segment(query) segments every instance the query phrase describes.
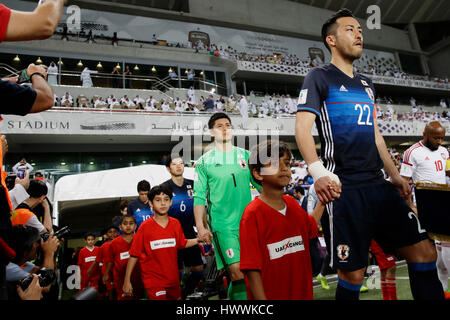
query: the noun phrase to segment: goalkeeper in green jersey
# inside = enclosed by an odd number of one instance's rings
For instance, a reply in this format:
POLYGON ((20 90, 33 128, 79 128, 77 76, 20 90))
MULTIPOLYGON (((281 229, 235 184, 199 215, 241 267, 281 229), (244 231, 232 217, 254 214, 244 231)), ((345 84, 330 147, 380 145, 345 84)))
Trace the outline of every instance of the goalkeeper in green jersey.
POLYGON ((218 271, 226 267, 231 280, 227 295, 230 300, 246 300, 246 290, 243 274, 240 270, 240 259, 239 226, 244 209, 252 200, 250 183, 259 190, 261 187, 252 178, 248 165, 249 151, 233 146, 232 141, 232 132, 231 119, 224 113, 214 113, 207 124, 216 146, 198 159, 195 166, 194 189, 194 212, 197 231, 199 240, 209 243, 213 242, 215 250, 216 262, 218 271))

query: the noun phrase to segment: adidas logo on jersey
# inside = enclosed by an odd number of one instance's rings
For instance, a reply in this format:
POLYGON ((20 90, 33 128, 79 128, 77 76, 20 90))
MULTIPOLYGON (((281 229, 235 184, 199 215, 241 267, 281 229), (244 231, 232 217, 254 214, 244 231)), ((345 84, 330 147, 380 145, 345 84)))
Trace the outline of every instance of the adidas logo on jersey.
POLYGON ((343 84, 340 88, 341 93, 342 91, 347 92, 349 91, 344 87, 344 86, 343 84))
POLYGON ((430 158, 428 156, 424 159, 426 160, 430 160, 430 158))

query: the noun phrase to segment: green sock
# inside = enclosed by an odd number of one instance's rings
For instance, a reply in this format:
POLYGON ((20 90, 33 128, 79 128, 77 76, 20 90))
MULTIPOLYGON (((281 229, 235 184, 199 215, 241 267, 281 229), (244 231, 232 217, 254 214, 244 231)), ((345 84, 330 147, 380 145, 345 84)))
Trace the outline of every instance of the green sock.
POLYGON ((232 281, 228 289, 228 300, 247 300, 247 295, 245 283, 244 279, 240 279, 242 280, 232 281))

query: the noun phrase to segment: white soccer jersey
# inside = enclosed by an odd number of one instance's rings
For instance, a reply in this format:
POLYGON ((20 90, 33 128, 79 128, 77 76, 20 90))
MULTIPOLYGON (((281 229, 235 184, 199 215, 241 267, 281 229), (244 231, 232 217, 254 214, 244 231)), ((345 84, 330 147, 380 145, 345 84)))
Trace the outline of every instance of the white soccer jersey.
POLYGON ((412 177, 413 182, 424 181, 429 181, 441 184, 446 184, 446 164, 449 157, 449 154, 446 148, 440 146, 437 150, 433 151, 422 144, 422 142, 418 142, 412 146, 405 152, 400 172, 401 175, 407 177, 412 177))

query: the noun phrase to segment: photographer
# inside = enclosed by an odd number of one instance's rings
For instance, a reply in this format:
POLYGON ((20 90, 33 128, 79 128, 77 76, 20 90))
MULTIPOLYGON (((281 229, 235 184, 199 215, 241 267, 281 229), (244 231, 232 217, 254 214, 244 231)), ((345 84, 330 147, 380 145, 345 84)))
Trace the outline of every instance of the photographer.
MULTIPOLYGON (((8 295, 10 299, 18 298, 16 294, 15 294, 17 282, 26 278, 31 274, 35 273, 42 268, 53 270, 55 269, 54 256, 59 246, 59 241, 57 237, 50 235, 47 241, 44 242, 36 228, 20 225, 18 225, 13 227, 9 235, 9 240, 8 244, 16 253, 16 257, 6 266, 6 282, 7 280, 9 290, 8 295), (36 266, 29 261, 36 259, 39 246, 41 248, 43 255, 43 261, 41 266, 36 266)), ((44 293, 49 291, 49 286, 42 289, 44 293)), ((45 279, 51 283, 53 279, 45 279)))
MULTIPOLYGON (((0 5, 0 42, 5 41, 20 41, 45 39, 51 36, 56 28, 62 15, 63 6, 66 0, 46 0, 43 4, 39 5, 33 12, 25 12, 12 10, 3 5, 0 5)), ((18 77, 8 79, 0 80, 0 93, 2 100, 0 103, 0 114, 6 114, 25 115, 29 113, 34 113, 46 110, 53 106, 53 93, 51 88, 46 81, 47 74, 44 67, 31 64, 26 71, 27 76, 31 82, 31 87, 17 84, 18 77)), ((8 234, 11 228, 10 213, 13 208, 5 182, 6 177, 4 172, 0 172, 1 177, 0 184, 0 239, 8 241, 8 234)), ((0 257, 0 300, 7 299, 5 284, 5 265, 4 261, 8 258, 2 254, 0 257)), ((3 168, 3 146, 0 152, 0 168, 3 168)), ((4 250, 10 250, 5 247, 4 250)))
POLYGON ((12 213, 11 222, 13 226, 20 225, 30 226, 35 228, 41 233, 48 231, 52 232, 52 221, 48 199, 46 197, 48 189, 46 185, 43 181, 37 180, 31 180, 28 190, 30 197, 19 205, 12 213), (43 209, 44 209, 43 222, 41 223, 35 214, 31 210, 35 209, 38 205, 42 205, 43 209))

